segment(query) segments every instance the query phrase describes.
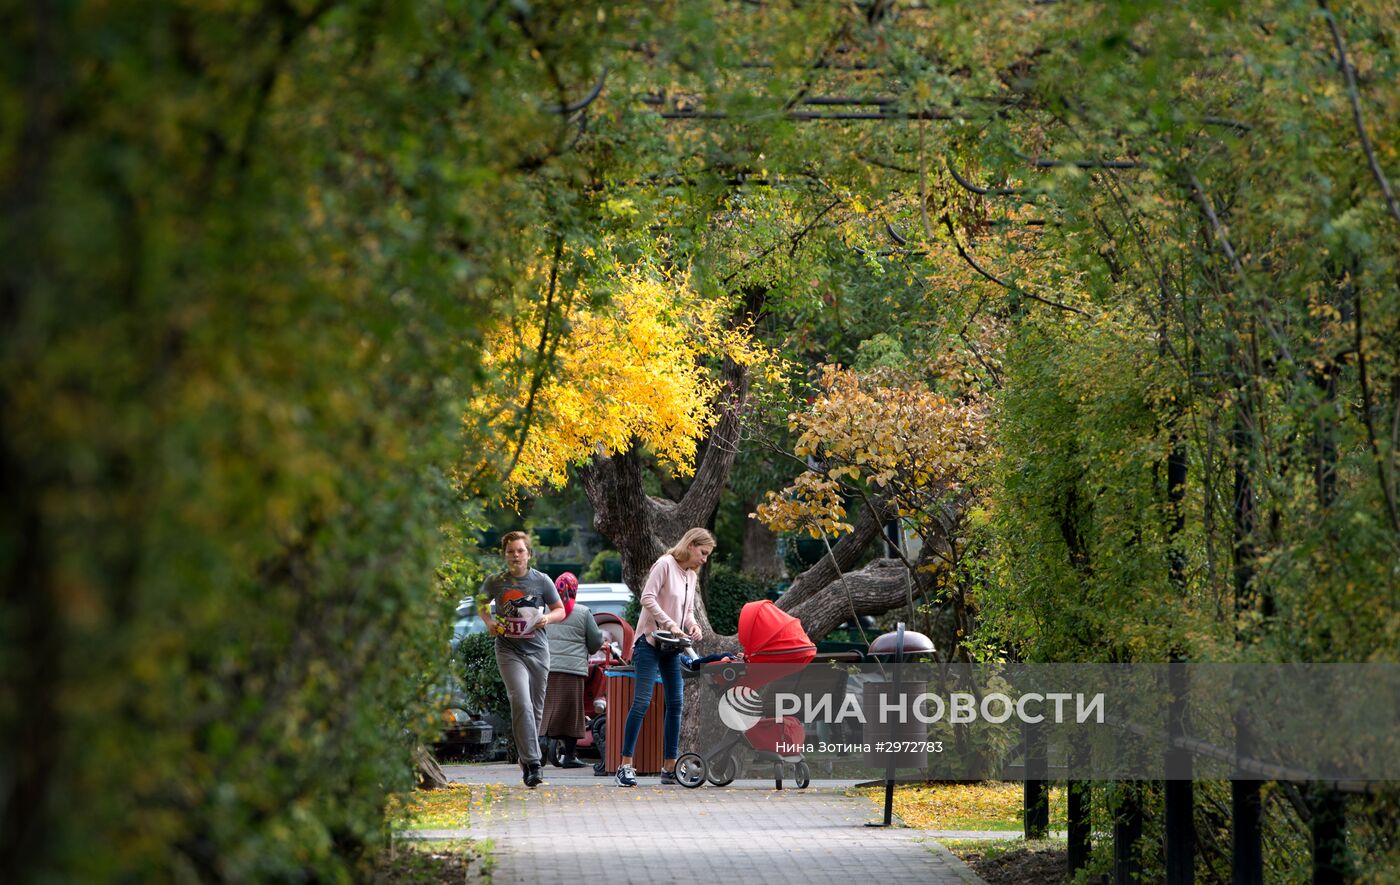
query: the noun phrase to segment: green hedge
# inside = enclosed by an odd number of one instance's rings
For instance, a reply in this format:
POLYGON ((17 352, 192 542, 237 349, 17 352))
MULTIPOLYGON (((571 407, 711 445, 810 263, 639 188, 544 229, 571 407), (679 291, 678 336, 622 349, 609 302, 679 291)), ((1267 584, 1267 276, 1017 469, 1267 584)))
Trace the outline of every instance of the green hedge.
POLYGON ((463 693, 470 708, 476 712, 490 713, 508 722, 511 718, 509 699, 498 669, 494 650, 495 638, 486 632, 465 636, 458 647, 456 664, 462 681, 463 693))
POLYGON ((711 566, 706 589, 707 608, 712 628, 720 634, 732 634, 736 632, 739 613, 745 603, 766 598, 768 584, 722 564, 716 563, 711 566))
POLYGON ((581 582, 602 582, 621 583, 621 557, 618 551, 605 549, 596 554, 583 572, 578 576, 581 582))
MULTIPOLYGON (((536 291, 531 268, 554 234, 567 239, 579 226, 560 183, 537 187, 523 159, 556 141, 555 87, 516 23, 514 5, 344 3, 220 4, 194 11, 182 4, 65 5, 5 14, 6 51, 0 61, 0 567, 0 874, 8 882, 344 882, 360 877, 365 854, 386 843, 385 807, 414 781, 413 748, 440 725, 428 686, 442 683, 453 601, 434 569, 462 551, 444 550, 442 526, 461 522, 460 494, 446 477, 463 448, 463 412, 481 383, 481 337, 493 319, 536 291)), ((583 40, 561 23, 551 61, 569 73, 598 70, 589 53, 609 41, 590 12, 583 40)))

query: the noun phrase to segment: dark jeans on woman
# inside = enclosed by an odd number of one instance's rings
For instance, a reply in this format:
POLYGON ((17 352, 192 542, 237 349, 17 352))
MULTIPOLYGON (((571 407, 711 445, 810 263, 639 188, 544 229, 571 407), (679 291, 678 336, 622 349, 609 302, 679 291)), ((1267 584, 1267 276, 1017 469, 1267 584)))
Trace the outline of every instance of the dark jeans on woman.
POLYGON ((625 724, 621 756, 632 757, 653 694, 656 677, 659 671, 665 694, 663 745, 665 759, 676 759, 678 752, 684 698, 681 671, 681 655, 677 652, 659 652, 644 638, 638 638, 634 647, 632 662, 635 672, 634 699, 625 724))

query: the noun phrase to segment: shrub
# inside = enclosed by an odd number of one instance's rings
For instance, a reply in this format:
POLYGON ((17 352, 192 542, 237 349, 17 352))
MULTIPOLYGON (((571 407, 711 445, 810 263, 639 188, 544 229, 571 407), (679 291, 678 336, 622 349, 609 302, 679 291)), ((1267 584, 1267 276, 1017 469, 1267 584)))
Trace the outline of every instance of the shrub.
POLYGON ((487 632, 465 636, 459 644, 457 651, 458 672, 462 679, 463 693, 470 708, 476 712, 493 714, 506 721, 510 721, 510 706, 505 687, 498 670, 494 650, 494 637, 487 632))
POLYGON ((753 578, 723 564, 716 563, 711 566, 707 587, 707 607, 712 628, 718 633, 731 634, 736 632, 739 613, 745 603, 766 598, 768 585, 764 582, 753 578))
POLYGON ((603 550, 595 555, 587 567, 579 577, 580 582, 614 582, 620 580, 621 566, 621 554, 615 550, 603 550))

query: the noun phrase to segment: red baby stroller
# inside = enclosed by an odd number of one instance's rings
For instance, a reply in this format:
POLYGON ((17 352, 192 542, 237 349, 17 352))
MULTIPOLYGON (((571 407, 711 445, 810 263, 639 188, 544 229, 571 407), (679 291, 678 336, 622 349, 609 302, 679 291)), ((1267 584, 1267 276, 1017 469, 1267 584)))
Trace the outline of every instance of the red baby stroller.
POLYGON ((713 749, 703 755, 689 752, 679 757, 675 769, 678 781, 690 789, 707 780, 714 786, 728 786, 738 775, 745 746, 752 750, 754 759, 773 762, 776 789, 782 789, 784 769, 791 766, 799 790, 810 784, 810 771, 799 750, 806 736, 799 720, 787 716, 780 722, 770 715, 762 715, 771 700, 758 690, 799 671, 816 657, 816 648, 797 619, 780 610, 769 600, 747 603, 740 612, 738 636, 746 661, 721 661, 683 669, 683 677, 705 679, 718 695, 722 721, 730 733, 713 749))

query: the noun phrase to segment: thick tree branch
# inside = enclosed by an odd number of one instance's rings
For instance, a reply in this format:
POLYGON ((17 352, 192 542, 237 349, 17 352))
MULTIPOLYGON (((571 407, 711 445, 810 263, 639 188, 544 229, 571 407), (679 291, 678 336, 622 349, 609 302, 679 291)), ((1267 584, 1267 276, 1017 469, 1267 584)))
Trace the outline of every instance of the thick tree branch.
MULTIPOLYGON (((579 476, 594 511, 594 528, 610 540, 622 556, 624 582, 639 592, 654 561, 689 528, 709 526, 736 459, 749 383, 748 369, 726 357, 722 369, 723 387, 716 407, 720 414, 706 441, 694 478, 679 502, 647 495, 643 485, 643 468, 635 439, 627 451, 608 457, 596 454, 590 464, 579 469, 579 476)), ((745 291, 745 303, 735 322, 747 321, 760 313, 767 290, 756 288, 745 291)))
MULTIPOLYGON (((677 537, 690 527, 706 525, 717 507, 737 455, 743 410, 749 389, 749 376, 746 368, 726 357, 723 369, 724 386, 717 407, 721 415, 710 433, 704 453, 693 480, 682 499, 675 503, 652 498, 649 506, 655 513, 657 531, 677 537)), ((663 537, 663 544, 674 540, 663 537)))
POLYGON ((883 525, 893 515, 885 509, 885 502, 876 501, 875 505, 881 509, 876 510, 869 506, 863 506, 858 513, 852 532, 841 537, 833 547, 832 553, 836 561, 832 562, 832 556, 826 556, 795 578, 788 590, 779 601, 779 607, 791 612, 810 598, 819 594, 839 578, 840 573, 849 569, 860 557, 871 542, 880 535, 883 525))
MULTIPOLYGON (((785 610, 802 621, 804 629, 810 636, 823 636, 850 619, 852 609, 859 615, 879 615, 904 605, 909 595, 909 571, 901 562, 891 559, 877 559, 860 570, 844 574, 845 592, 833 585, 828 592, 812 594, 800 603, 783 606, 785 610)), ((924 571, 914 595, 919 598, 925 594, 930 573, 924 571)), ((787 602, 789 594, 785 594, 779 605, 787 602)))

